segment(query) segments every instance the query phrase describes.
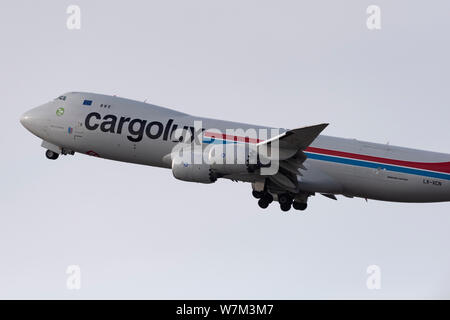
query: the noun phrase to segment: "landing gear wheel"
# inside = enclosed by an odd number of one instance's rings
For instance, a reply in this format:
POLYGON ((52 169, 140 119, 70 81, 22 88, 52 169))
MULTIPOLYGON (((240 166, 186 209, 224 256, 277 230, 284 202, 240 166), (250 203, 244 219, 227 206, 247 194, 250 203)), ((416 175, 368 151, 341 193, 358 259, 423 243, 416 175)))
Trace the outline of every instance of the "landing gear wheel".
POLYGON ((266 200, 269 204, 273 202, 273 196, 271 194, 267 193, 266 192, 262 198, 266 200))
POLYGON ((292 198, 287 194, 279 194, 278 197, 278 202, 281 204, 279 205, 285 204, 289 204, 289 206, 292 202, 292 198))
POLYGON ((264 195, 264 192, 263 191, 259 191, 253 190, 252 193, 253 197, 257 199, 261 199, 264 195))
POLYGON ((271 194, 267 193, 263 193, 263 194, 260 199, 259 198, 258 204, 262 209, 266 209, 273 201, 273 196, 271 194))
POLYGON ((307 206, 307 203, 297 202, 293 202, 293 208, 297 210, 303 211, 306 210, 307 206))
POLYGON ((54 160, 58 159, 59 155, 59 154, 54 152, 50 150, 47 150, 45 154, 47 158, 47 159, 54 160))
POLYGON ((266 209, 269 205, 269 201, 268 203, 267 199, 263 198, 261 198, 258 202, 259 207, 263 209, 266 209))
POLYGON ((286 212, 290 210, 291 208, 291 204, 289 203, 282 203, 284 204, 280 204, 280 207, 282 211, 286 212))

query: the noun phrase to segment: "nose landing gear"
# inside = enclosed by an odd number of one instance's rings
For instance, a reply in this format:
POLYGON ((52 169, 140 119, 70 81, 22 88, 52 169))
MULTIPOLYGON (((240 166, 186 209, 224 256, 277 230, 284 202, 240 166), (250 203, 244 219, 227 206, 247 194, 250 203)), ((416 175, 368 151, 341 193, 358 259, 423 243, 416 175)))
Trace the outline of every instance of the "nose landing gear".
POLYGON ((58 159, 59 155, 59 154, 50 150, 47 150, 45 153, 45 154, 47 158, 47 159, 54 160, 58 159))

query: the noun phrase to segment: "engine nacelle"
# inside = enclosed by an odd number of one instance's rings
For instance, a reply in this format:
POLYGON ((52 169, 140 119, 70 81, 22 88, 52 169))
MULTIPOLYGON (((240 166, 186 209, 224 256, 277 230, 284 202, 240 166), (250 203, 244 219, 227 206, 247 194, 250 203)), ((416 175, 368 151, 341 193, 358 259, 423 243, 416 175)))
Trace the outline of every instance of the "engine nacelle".
POLYGON ((229 145, 216 145, 211 148, 208 155, 209 163, 211 163, 211 168, 219 174, 223 175, 242 174, 250 172, 253 172, 261 167, 261 164, 257 155, 257 151, 255 148, 251 149, 248 145, 240 144, 233 144, 229 145))
POLYGON ((216 175, 215 175, 213 170, 210 165, 206 164, 193 164, 182 162, 176 161, 172 161, 172 170, 173 176, 177 179, 185 181, 201 183, 209 184, 210 183, 214 183, 217 179, 216 175))

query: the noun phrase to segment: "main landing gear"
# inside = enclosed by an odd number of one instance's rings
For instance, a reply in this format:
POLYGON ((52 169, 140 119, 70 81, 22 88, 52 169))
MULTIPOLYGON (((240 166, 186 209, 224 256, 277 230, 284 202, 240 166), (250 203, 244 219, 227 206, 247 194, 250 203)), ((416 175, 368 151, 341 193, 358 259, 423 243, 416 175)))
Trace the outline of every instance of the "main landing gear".
MULTIPOLYGON (((295 201, 293 197, 287 193, 277 195, 279 204, 280 204, 280 209, 285 212, 289 211, 292 208, 296 210, 303 211, 307 209, 307 203, 303 202, 295 201)), ((260 208, 265 209, 274 201, 273 196, 269 193, 265 191, 259 191, 253 190, 252 195, 258 200, 258 204, 260 208)))
POLYGON ((278 196, 278 200, 280 205, 280 209, 285 212, 290 211, 291 207, 295 209, 296 210, 303 211, 307 209, 307 203, 305 202, 300 202, 296 201, 288 194, 279 194, 278 196))
POLYGON ((278 201, 280 204, 280 209, 284 211, 288 211, 292 208, 291 207, 295 209, 296 210, 305 211, 308 206, 307 202, 302 202, 296 201, 288 194, 284 193, 286 194, 279 194, 278 197, 278 201))
POLYGON ((263 191, 259 191, 253 190, 252 194, 256 199, 260 199, 258 201, 258 206, 259 204, 260 208, 265 209, 273 202, 273 197, 272 195, 268 193, 263 191))
POLYGON ((292 205, 293 208, 297 210, 303 211, 307 209, 307 203, 298 202, 294 201, 292 205))
POLYGON ((45 154, 47 158, 47 159, 54 160, 58 159, 59 155, 59 154, 50 150, 47 150, 45 154))
POLYGON ((279 194, 278 197, 278 201, 280 205, 280 209, 285 212, 289 211, 291 208, 293 199, 292 198, 289 194, 279 194))
POLYGON ((273 201, 273 196, 267 193, 261 197, 258 202, 258 204, 261 208, 266 209, 273 201))

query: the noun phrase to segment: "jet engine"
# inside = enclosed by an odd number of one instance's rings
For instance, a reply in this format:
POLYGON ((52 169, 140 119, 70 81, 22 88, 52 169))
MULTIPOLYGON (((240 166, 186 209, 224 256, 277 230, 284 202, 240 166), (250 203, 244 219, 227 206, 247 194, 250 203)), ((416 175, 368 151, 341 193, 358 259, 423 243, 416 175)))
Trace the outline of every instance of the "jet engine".
POLYGON ((177 179, 185 181, 193 182, 202 183, 208 184, 213 183, 218 179, 210 165, 206 164, 193 164, 184 162, 174 161, 172 163, 172 170, 173 176, 177 179))
POLYGON ((230 145, 215 145, 209 150, 208 159, 212 169, 221 175, 228 175, 239 174, 252 173, 261 167, 260 157, 257 154, 256 149, 243 144, 234 144, 230 145))

